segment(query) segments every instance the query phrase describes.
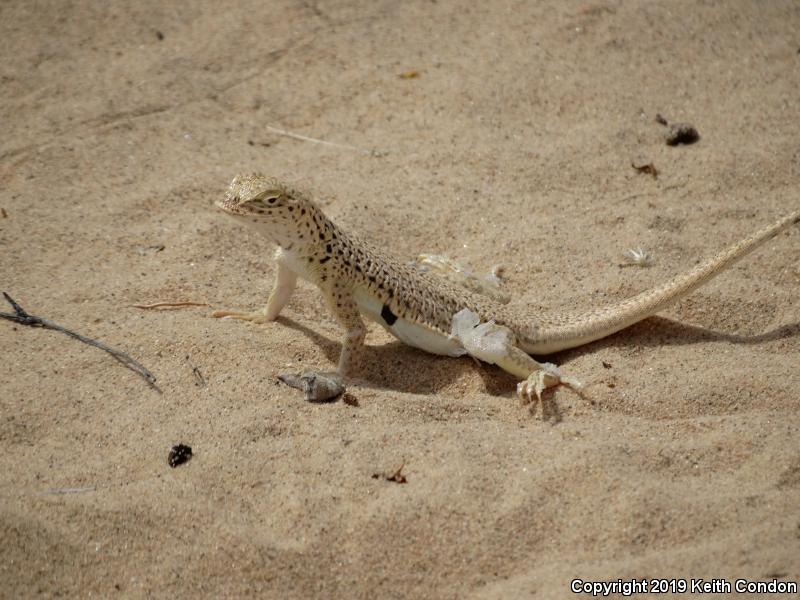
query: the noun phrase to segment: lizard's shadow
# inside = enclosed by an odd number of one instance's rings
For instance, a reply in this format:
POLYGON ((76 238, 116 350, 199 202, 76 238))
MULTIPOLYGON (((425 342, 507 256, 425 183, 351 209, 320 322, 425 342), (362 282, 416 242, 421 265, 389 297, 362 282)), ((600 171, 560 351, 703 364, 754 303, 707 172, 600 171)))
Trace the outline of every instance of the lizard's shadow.
MULTIPOLYGON (((418 394, 436 394, 460 378, 468 377, 476 371, 474 361, 464 356, 460 360, 429 354, 396 341, 364 348, 364 355, 354 376, 360 380, 380 388, 418 394)), ((580 347, 541 357, 536 356, 537 360, 564 365, 576 357, 610 347, 657 347, 695 344, 710 341, 727 341, 737 344, 752 345, 800 336, 800 323, 787 324, 762 334, 748 335, 730 334, 655 316, 627 328, 615 334, 580 347)), ((483 364, 476 370, 484 385, 484 391, 491 396, 513 396, 517 382, 516 378, 495 366, 483 364)), ((342 343, 330 339, 294 320, 281 316, 277 320, 280 324, 302 333, 320 348, 330 362, 337 364, 342 343)), ((555 413, 558 407, 542 404, 543 411, 555 413)), ((545 402, 550 394, 545 393, 545 402)))
POLYGON ((725 341, 740 345, 753 345, 800 336, 800 322, 783 325, 772 330, 759 334, 745 335, 722 332, 657 316, 653 316, 646 319, 610 336, 571 350, 564 351, 555 356, 569 357, 609 347, 619 347, 635 345, 641 347, 656 347, 689 345, 712 341, 725 341))
MULTIPOLYGON (((476 363, 467 356, 458 360, 448 357, 434 355, 406 345, 399 341, 393 340, 379 345, 367 345, 353 375, 360 382, 378 388, 425 395, 438 393, 458 380, 476 374, 476 363)), ((341 344, 290 318, 279 316, 277 322, 304 335, 320 348, 328 360, 335 365, 338 361, 341 349, 341 344)), ((481 364, 477 376, 483 378, 487 393, 500 396, 510 395, 517 383, 512 376, 493 366, 481 364)), ((310 369, 316 365, 304 365, 310 369)))
POLYGON ((739 345, 755 345, 800 336, 800 322, 783 325, 762 334, 745 335, 722 332, 657 316, 653 316, 609 336, 581 346, 542 357, 534 357, 538 360, 552 362, 560 366, 566 365, 575 358, 607 348, 684 346, 712 341, 724 341, 739 345))

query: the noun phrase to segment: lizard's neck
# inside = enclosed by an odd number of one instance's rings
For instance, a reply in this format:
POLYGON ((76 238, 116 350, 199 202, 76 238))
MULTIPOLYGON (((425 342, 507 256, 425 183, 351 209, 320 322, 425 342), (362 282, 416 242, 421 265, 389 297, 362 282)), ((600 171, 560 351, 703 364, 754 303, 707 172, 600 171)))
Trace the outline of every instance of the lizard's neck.
POLYGON ((349 237, 336 225, 315 205, 309 204, 300 214, 296 215, 297 220, 289 227, 285 227, 273 232, 267 232, 268 236, 281 248, 298 256, 306 258, 313 257, 318 258, 326 254, 330 255, 343 244, 349 246, 349 237))

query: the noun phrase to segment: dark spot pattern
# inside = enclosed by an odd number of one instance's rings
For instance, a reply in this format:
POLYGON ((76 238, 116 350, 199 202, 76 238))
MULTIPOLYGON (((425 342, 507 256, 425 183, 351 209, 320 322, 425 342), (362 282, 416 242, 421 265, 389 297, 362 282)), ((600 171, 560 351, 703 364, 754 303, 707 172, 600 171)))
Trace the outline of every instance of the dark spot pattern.
POLYGON ((353 299, 353 285, 369 291, 382 305, 381 321, 391 327, 400 318, 432 327, 446 335, 450 332, 453 315, 462 308, 468 308, 484 319, 493 318, 509 327, 523 338, 533 326, 533 315, 523 314, 470 292, 458 285, 430 273, 422 273, 373 245, 343 231, 327 218, 308 196, 271 179, 255 176, 246 176, 239 180, 231 194, 249 201, 260 193, 262 205, 251 205, 251 218, 285 231, 282 247, 307 261, 312 280, 320 285, 334 305, 338 320, 348 327, 357 323, 357 308, 353 299), (278 191, 272 196, 264 195, 265 189, 278 191))
POLYGON ((384 304, 381 311, 381 318, 385 321, 387 325, 391 327, 397 320, 397 316, 393 313, 388 304, 384 304))

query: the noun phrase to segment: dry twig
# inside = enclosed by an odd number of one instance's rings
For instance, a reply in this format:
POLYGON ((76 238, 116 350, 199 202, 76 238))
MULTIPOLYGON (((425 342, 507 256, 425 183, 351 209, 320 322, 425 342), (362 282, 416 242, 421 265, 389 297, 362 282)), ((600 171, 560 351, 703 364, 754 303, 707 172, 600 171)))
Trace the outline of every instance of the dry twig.
POLYGON ((351 145, 327 141, 299 134, 271 126, 265 126, 268 130, 276 134, 294 139, 328 146, 342 149, 353 150, 366 155, 377 157, 384 156, 386 153, 375 150, 369 150, 351 145))
POLYGON ((401 473, 406 463, 402 463, 396 471, 390 474, 380 473, 374 473, 372 476, 373 479, 383 479, 390 482, 398 483, 403 484, 407 483, 407 477, 401 473))
POLYGON ((61 488, 52 488, 44 491, 39 494, 43 495, 54 495, 75 494, 91 492, 98 490, 94 485, 89 487, 61 488))
POLYGON ((82 342, 106 351, 125 366, 139 374, 149 385, 158 390, 155 385, 156 377, 142 365, 125 353, 110 347, 99 341, 87 337, 65 328, 51 321, 29 314, 14 300, 4 291, 3 296, 11 305, 15 312, 11 313, 0 312, 0 318, 4 318, 26 326, 41 327, 59 331, 82 342))
POLYGON ((209 306, 211 304, 188 301, 184 302, 159 302, 148 304, 132 304, 131 307, 143 309, 174 308, 193 306, 209 306))

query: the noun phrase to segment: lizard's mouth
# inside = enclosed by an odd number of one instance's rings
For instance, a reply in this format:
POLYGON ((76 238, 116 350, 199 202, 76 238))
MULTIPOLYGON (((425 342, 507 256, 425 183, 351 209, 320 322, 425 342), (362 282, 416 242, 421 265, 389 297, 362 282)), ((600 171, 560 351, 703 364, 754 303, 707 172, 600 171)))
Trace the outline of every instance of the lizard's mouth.
POLYGON ((226 213, 233 215, 246 215, 247 211, 243 209, 237 199, 224 198, 223 200, 219 200, 214 203, 216 207, 226 213))

